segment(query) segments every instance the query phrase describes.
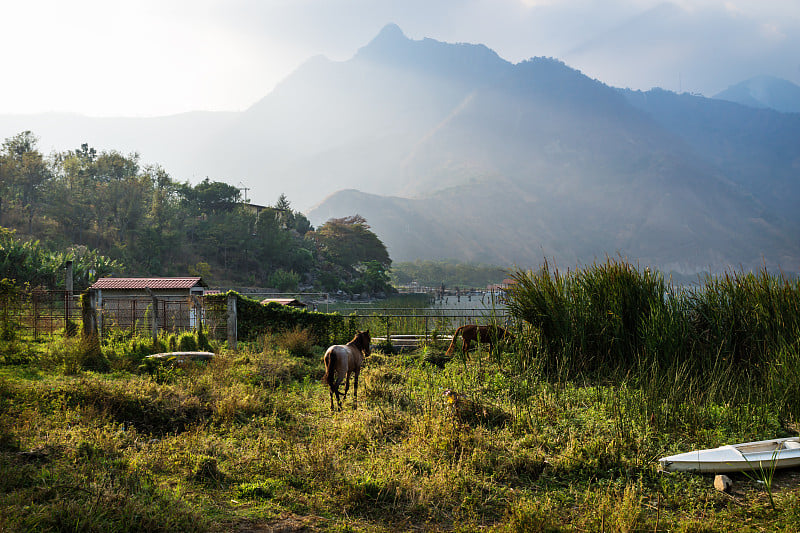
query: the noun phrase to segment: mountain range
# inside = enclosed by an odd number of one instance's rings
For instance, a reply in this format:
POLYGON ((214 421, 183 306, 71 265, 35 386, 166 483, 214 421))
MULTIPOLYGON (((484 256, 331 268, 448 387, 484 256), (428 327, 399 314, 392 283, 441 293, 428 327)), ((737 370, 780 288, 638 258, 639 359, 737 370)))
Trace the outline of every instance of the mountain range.
POLYGON ((757 76, 736 84, 715 95, 713 98, 735 102, 752 107, 773 109, 781 112, 800 113, 800 86, 786 80, 772 76, 757 76))
POLYGON ((271 203, 281 192, 303 209, 314 224, 357 213, 365 217, 395 260, 450 259, 532 267, 546 258, 565 268, 616 255, 684 275, 733 267, 796 270, 800 259, 800 216, 795 206, 800 196, 800 114, 747 106, 738 103, 655 89, 644 92, 612 88, 552 58, 535 58, 512 65, 483 45, 408 39, 397 26, 388 25, 350 60, 335 62, 319 56, 308 61, 254 106, 242 113, 194 113, 154 119, 95 119, 73 116, 0 116, 0 131, 6 137, 26 128, 42 136, 44 147, 69 148, 86 142, 97 148, 141 152, 147 160, 160 162, 176 179, 210 178, 248 186, 255 203, 271 203))

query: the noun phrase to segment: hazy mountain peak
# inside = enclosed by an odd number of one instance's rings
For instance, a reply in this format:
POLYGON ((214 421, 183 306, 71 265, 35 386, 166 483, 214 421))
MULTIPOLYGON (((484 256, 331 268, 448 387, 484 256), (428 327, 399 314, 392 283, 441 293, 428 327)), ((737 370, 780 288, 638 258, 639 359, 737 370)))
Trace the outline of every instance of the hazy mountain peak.
POLYGON ((396 24, 390 23, 385 25, 371 43, 378 41, 395 42, 408 40, 401 28, 396 24))
POLYGON ((491 80, 512 65, 503 59, 495 52, 482 44, 448 43, 429 38, 418 40, 408 38, 396 24, 387 24, 370 43, 358 50, 352 61, 357 62, 368 62, 385 67, 399 68, 473 81, 481 80, 491 80))
POLYGON ((736 84, 717 94, 712 98, 730 101, 753 107, 774 109, 783 112, 800 112, 800 87, 790 81, 772 76, 757 76, 736 84))
POLYGON ((405 36, 400 27, 395 24, 386 24, 381 30, 368 44, 359 49, 355 57, 358 58, 382 61, 389 57, 395 56, 400 51, 407 49, 412 40, 405 36))

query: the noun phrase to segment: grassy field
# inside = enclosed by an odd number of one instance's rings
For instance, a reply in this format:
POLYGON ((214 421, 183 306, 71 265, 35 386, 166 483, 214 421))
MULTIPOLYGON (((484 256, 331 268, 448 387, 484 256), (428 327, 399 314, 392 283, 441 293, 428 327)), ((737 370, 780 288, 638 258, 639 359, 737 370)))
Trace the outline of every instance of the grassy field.
MULTIPOLYGON (((121 336, 98 346, 57 336, 36 342, 16 337, 11 327, 0 338, 0 531, 553 531, 797 531, 800 527, 800 471, 793 469, 758 475, 733 474, 732 492, 716 492, 711 475, 658 472, 657 458, 687 450, 796 434, 800 393, 799 286, 767 275, 733 275, 711 281, 698 292, 678 294, 654 274, 611 263, 566 276, 555 272, 521 273, 509 307, 521 320, 515 327, 516 339, 492 353, 480 349, 442 364, 445 345, 431 345, 398 356, 372 352, 361 375, 357 409, 350 394, 343 412, 330 413, 328 391, 320 381, 322 348, 300 330, 265 336, 234 351, 212 340, 215 358, 208 363, 154 364, 143 361, 150 341, 121 336)), ((202 340, 183 337, 164 340, 165 345, 192 346, 202 340)))
POLYGON ((796 471, 777 472, 769 487, 776 501, 772 508, 765 485, 743 475, 734 475, 735 487, 730 495, 713 490, 711 476, 657 473, 655 459, 667 453, 742 439, 775 437, 787 433, 787 423, 753 405, 713 404, 687 396, 669 431, 660 428, 670 416, 665 405, 651 405, 641 390, 622 384, 521 379, 501 363, 503 356, 477 352, 454 359, 442 369, 425 363, 425 358, 443 347, 426 347, 414 354, 398 356, 371 355, 362 374, 358 408, 330 413, 327 390, 321 385, 320 347, 308 356, 293 356, 279 346, 251 346, 231 354, 217 346, 220 355, 208 364, 153 368, 150 373, 121 368, 104 373, 69 369, 70 347, 57 342, 32 347, 37 354, 29 363, 2 366, 0 377, 0 529, 10 531, 394 531, 406 530, 503 531, 795 531, 800 524, 800 496, 796 471), (443 393, 448 389, 459 392, 458 402, 443 393))

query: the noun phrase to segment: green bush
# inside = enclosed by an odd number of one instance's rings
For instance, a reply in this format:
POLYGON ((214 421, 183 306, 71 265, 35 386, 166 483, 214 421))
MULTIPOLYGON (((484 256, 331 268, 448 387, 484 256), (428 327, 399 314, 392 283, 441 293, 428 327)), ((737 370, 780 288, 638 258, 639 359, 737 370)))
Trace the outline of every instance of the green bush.
POLYGON ((178 351, 197 351, 198 345, 197 341, 194 334, 189 332, 181 334, 178 338, 178 351))
POLYGON ((40 356, 40 364, 45 368, 56 369, 67 375, 75 374, 82 370, 105 371, 109 370, 110 366, 109 360, 102 352, 96 339, 86 338, 63 337, 51 343, 44 355, 40 356))
POLYGON ((278 334, 298 327, 309 331, 310 335, 321 345, 349 342, 356 333, 356 324, 337 313, 324 313, 286 306, 273 302, 265 305, 256 300, 244 297, 234 292, 206 297, 207 313, 216 323, 225 324, 227 319, 227 294, 235 294, 237 298, 237 315, 238 337, 240 341, 247 342, 256 341, 265 334, 271 333, 278 334))
POLYGON ((278 269, 270 276, 268 282, 270 286, 276 288, 282 292, 286 292, 295 291, 300 281, 301 276, 293 271, 286 271, 282 269, 278 269))

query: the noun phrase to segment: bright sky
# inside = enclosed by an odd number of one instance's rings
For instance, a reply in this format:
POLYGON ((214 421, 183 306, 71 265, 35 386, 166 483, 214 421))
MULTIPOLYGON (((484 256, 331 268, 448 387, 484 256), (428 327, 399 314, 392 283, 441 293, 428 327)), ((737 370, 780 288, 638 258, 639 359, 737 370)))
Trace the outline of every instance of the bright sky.
POLYGON ((335 60, 347 60, 390 22, 398 24, 409 38, 485 44, 513 63, 534 56, 553 56, 610 85, 646 89, 656 85, 669 89, 712 94, 749 77, 765 73, 800 82, 800 3, 796 0, 679 0, 664 8, 658 0, 28 0, 3 0, 0 6, 0 45, 3 77, 0 86, 0 113, 63 111, 99 116, 154 116, 194 110, 243 110, 257 101, 310 56, 321 54, 335 60))

